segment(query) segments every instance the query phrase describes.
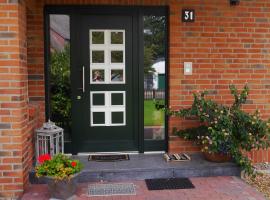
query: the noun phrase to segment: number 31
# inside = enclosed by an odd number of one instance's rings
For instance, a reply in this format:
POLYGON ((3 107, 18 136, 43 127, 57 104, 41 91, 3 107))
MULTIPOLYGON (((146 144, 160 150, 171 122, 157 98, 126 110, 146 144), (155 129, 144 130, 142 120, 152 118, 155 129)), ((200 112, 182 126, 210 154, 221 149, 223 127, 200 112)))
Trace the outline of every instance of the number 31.
POLYGON ((191 11, 185 11, 185 17, 184 15, 185 20, 193 20, 193 12, 191 11))

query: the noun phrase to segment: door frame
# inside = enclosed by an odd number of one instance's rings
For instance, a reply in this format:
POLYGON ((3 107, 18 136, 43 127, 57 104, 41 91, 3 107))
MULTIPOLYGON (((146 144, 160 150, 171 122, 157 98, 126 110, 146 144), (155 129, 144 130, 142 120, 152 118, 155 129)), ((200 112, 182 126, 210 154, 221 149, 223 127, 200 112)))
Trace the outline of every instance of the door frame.
MULTIPOLYGON (((169 70, 169 34, 169 10, 168 6, 125 6, 103 5, 45 5, 43 14, 44 16, 44 61, 45 83, 45 116, 48 121, 50 114, 50 69, 49 65, 50 61, 50 31, 49 14, 58 14, 69 15, 71 20, 73 16, 78 13, 83 14, 90 14, 88 13, 99 15, 104 13, 112 15, 126 14, 133 13, 136 17, 135 22, 140 31, 143 29, 143 16, 146 15, 166 16, 165 35, 165 60, 166 58, 165 67, 165 104, 168 108, 169 102, 169 82, 168 78, 169 70)), ((137 116, 138 120, 138 149, 139 153, 143 153, 146 151, 168 151, 168 116, 165 114, 165 140, 161 141, 144 141, 144 119, 137 116)), ((139 67, 139 78, 138 76, 139 83, 137 87, 135 88, 139 90, 138 102, 139 106, 138 113, 144 113, 144 72, 143 67, 139 67)), ((134 32, 138 36, 137 51, 139 61, 137 66, 143 66, 144 60, 144 52, 140 50, 144 47, 143 38, 143 32, 141 31, 134 32)), ((65 152, 74 154, 78 153, 72 142, 65 142, 65 152)), ((72 28, 70 28, 70 38, 72 41, 72 28)), ((71 132, 71 141, 75 140, 74 136, 71 132)), ((71 62, 72 64, 72 53, 71 55, 71 62)), ((70 51, 72 52, 72 46, 70 51)))

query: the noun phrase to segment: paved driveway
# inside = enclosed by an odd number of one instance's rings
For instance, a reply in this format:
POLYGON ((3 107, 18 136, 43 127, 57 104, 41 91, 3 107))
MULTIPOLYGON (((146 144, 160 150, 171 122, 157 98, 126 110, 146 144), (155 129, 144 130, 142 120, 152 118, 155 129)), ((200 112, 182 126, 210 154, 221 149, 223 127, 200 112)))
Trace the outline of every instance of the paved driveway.
MULTIPOLYGON (((71 200, 90 200, 155 200, 265 200, 262 194, 258 192, 253 188, 245 183, 240 179, 236 177, 211 177, 203 178, 190 178, 196 189, 165 190, 155 191, 148 191, 144 181, 124 181, 129 183, 133 182, 136 186, 136 195, 132 196, 119 196, 97 197, 89 197, 85 194, 87 194, 87 186, 92 183, 85 183, 79 184, 78 190, 76 196, 71 200)), ((31 185, 23 196, 22 200, 47 200, 50 196, 47 189, 47 185, 31 185)))

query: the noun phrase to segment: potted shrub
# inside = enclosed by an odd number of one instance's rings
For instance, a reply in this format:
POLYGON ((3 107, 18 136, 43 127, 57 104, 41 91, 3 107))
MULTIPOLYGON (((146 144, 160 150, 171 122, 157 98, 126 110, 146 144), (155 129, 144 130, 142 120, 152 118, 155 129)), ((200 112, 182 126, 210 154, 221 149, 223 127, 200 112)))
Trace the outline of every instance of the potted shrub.
POLYGON ((232 157, 230 153, 230 144, 228 140, 229 140, 228 133, 225 132, 225 128, 222 133, 218 132, 214 132, 211 134, 209 134, 211 130, 212 129, 208 127, 204 125, 194 128, 193 128, 182 130, 178 130, 174 129, 174 134, 175 134, 186 139, 195 141, 196 143, 197 144, 201 146, 201 150, 206 160, 214 162, 226 162, 231 161, 232 157), (207 129, 209 128, 210 130, 207 129))
MULTIPOLYGON (((193 140, 200 144, 205 155, 206 159, 213 161, 227 161, 231 158, 247 172, 252 174, 253 170, 250 159, 248 158, 247 153, 253 149, 268 148, 270 145, 270 121, 265 121, 260 118, 260 113, 258 110, 253 113, 248 113, 242 110, 242 105, 246 103, 249 91, 247 84, 240 93, 234 85, 230 85, 229 87, 234 99, 233 105, 222 105, 206 97, 207 91, 195 93, 193 103, 190 108, 181 109, 177 111, 165 108, 168 115, 175 116, 187 119, 198 119, 202 125, 198 127, 182 130, 173 129, 175 134, 186 139, 193 140)), ((155 106, 159 108, 160 104, 155 106)))
POLYGON ((82 164, 78 160, 74 160, 63 154, 58 154, 51 158, 51 156, 47 154, 41 155, 38 159, 39 164, 35 169, 37 177, 43 177, 47 180, 48 188, 52 198, 61 199, 66 199, 70 197, 74 194, 76 190, 79 172, 80 172, 82 168, 82 164))

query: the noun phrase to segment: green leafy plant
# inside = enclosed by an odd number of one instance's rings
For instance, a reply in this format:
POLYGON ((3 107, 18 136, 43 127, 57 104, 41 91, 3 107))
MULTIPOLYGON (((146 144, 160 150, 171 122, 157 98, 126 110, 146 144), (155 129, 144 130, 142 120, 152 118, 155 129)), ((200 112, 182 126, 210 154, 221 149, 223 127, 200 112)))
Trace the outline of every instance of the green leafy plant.
POLYGON ((51 103, 50 101, 51 109, 51 120, 55 122, 59 126, 65 128, 65 131, 69 131, 71 124, 71 95, 70 72, 70 46, 68 43, 62 51, 55 51, 51 53, 50 74, 50 97, 51 103))
POLYGON ((51 158, 50 155, 46 154, 42 155, 38 158, 39 164, 35 169, 36 175, 38 177, 46 176, 54 178, 56 181, 61 180, 67 180, 71 178, 75 174, 81 171, 83 165, 79 162, 81 161, 71 159, 67 156, 63 154, 58 154, 51 158))
MULTIPOLYGON (((165 108, 168 115, 177 116, 183 118, 195 118, 199 120, 201 124, 199 127, 182 130, 173 129, 175 134, 186 139, 193 140, 202 146, 202 151, 210 153, 219 153, 231 155, 235 162, 241 166, 249 174, 253 172, 252 164, 246 153, 254 149, 267 148, 270 146, 270 121, 265 121, 260 118, 260 112, 256 111, 251 114, 246 112, 241 109, 241 106, 246 103, 249 92, 249 88, 246 84, 240 93, 234 85, 230 85, 229 87, 234 99, 234 103, 230 106, 218 104, 217 102, 206 98, 207 91, 194 94, 194 99, 192 107, 175 111, 165 108)), ((155 106, 159 108, 160 104, 155 106)))

